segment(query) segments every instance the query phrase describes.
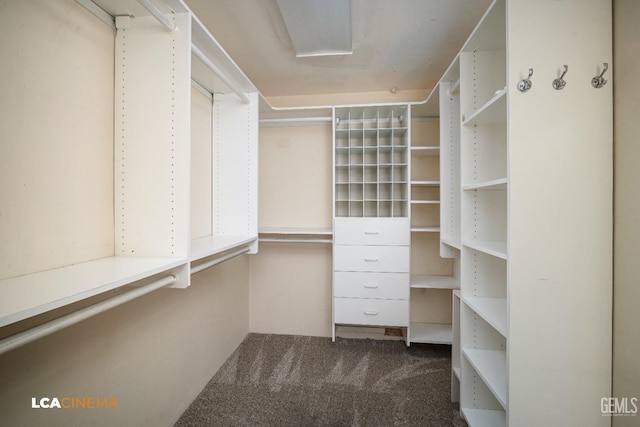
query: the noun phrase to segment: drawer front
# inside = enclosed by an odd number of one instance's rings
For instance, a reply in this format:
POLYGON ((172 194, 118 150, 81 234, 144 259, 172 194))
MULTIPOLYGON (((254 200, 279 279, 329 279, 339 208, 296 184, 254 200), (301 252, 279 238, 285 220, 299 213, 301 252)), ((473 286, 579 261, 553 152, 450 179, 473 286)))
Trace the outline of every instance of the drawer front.
POLYGON ((334 271, 341 271, 364 272, 388 272, 409 273, 410 263, 410 251, 408 246, 356 246, 334 245, 334 271))
POLYGON ((334 323, 339 324, 369 325, 376 326, 393 326, 404 327, 408 326, 409 320, 409 304, 408 300, 390 300, 368 299, 342 298, 334 298, 334 323))
POLYGON ((408 273, 380 273, 358 272, 334 272, 334 297, 359 298, 388 299, 393 299, 408 300, 410 289, 408 273))
POLYGON ((410 245, 410 226, 408 218, 335 218, 334 227, 334 243, 337 245, 410 245))

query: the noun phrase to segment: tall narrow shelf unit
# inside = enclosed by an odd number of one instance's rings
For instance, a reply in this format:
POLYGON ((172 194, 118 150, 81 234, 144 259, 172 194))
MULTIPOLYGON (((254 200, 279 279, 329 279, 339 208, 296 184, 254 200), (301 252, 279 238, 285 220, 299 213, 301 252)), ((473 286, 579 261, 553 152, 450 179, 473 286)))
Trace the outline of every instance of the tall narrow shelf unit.
POLYGON ((598 400, 610 395, 611 333, 611 277, 612 99, 611 84, 596 89, 590 82, 611 59, 611 1, 541 1, 533 8, 525 0, 498 0, 494 1, 435 90, 439 97, 443 151, 441 174, 443 185, 441 248, 442 256, 460 256, 461 292, 454 300, 454 325, 452 399, 460 398, 461 412, 471 426, 609 425, 609 419, 601 416, 598 400), (565 89, 557 90, 551 85, 568 63, 565 89), (519 89, 532 69, 532 86, 526 92, 519 89))
POLYGON ((408 105, 389 105, 335 108, 333 113, 334 131, 334 216, 333 336, 335 340, 336 325, 344 324, 353 325, 409 327, 409 297, 410 223, 409 219, 410 179, 410 113, 408 105))
POLYGON ((114 255, 109 257, 61 266, 54 269, 0 280, 0 327, 142 280, 172 277, 171 287, 186 288, 194 271, 192 262, 204 261, 212 265, 231 255, 228 251, 257 252, 257 90, 185 4, 179 0, 156 0, 160 14, 177 28, 171 32, 135 0, 94 0, 96 7, 87 7, 115 30, 114 194, 114 255), (205 184, 210 188, 213 211, 210 215, 211 235, 192 241, 190 233, 191 210, 190 189, 193 179, 190 162, 191 138, 191 91, 192 83, 213 99, 214 132, 205 144, 212 144, 211 182, 205 184))
POLYGON ((459 278, 451 276, 452 270, 452 262, 439 258, 440 210, 440 159, 441 151, 438 119, 417 107, 412 106, 411 175, 411 252, 412 260, 410 281, 411 297, 411 319, 407 334, 409 343, 425 343, 452 344, 452 327, 448 310, 443 310, 451 296, 452 290, 459 288, 459 278))

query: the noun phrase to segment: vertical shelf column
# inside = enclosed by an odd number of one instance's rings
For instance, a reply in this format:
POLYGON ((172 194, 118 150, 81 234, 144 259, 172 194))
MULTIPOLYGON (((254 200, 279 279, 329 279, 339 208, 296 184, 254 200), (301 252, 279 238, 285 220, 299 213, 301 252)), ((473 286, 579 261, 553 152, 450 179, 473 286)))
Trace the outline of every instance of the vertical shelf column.
MULTIPOLYGON (((190 129, 189 125, 190 93, 191 17, 189 13, 176 13, 171 17, 182 30, 169 34, 152 16, 133 18, 126 16, 116 18, 115 137, 114 155, 115 255, 131 257, 154 257, 187 258, 190 244, 189 221, 189 197, 190 129)), ((186 287, 189 283, 188 267, 185 263, 175 287, 186 287)))
MULTIPOLYGON (((213 224, 214 236, 243 236, 250 237, 258 235, 257 213, 258 207, 257 175, 258 161, 258 93, 247 93, 250 103, 246 104, 234 94, 214 94, 214 175, 213 224)), ((250 253, 257 253, 257 239, 251 244, 250 253)))

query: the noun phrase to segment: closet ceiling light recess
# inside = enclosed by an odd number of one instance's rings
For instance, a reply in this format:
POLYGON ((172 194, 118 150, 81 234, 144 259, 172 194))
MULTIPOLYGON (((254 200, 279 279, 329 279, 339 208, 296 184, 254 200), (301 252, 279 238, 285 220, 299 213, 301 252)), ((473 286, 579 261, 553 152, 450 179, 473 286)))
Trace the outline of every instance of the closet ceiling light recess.
POLYGON ((351 0, 276 0, 297 57, 344 55, 352 54, 351 0))

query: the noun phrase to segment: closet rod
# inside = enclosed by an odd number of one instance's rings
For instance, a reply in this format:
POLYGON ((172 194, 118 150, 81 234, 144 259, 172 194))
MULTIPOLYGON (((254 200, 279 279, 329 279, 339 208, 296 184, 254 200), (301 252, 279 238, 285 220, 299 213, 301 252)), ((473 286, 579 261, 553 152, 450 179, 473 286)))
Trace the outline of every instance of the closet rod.
POLYGON ((191 44, 192 51, 196 56, 199 59, 219 78, 241 99, 243 103, 248 104, 251 102, 247 95, 228 79, 220 69, 210 60, 206 56, 195 44, 191 44))
POLYGON ((174 32, 177 28, 174 22, 173 22, 168 18, 166 16, 156 5, 149 0, 137 0, 140 5, 141 5, 150 13, 170 32, 174 32))
POLYGON ((168 285, 175 283, 177 279, 177 275, 171 274, 168 276, 114 297, 60 317, 32 328, 8 337, 0 341, 0 355, 47 336, 94 316, 115 307, 125 303, 168 285))
POLYGON ((192 275, 200 272, 206 269, 225 261, 248 252, 250 248, 246 247, 228 254, 219 258, 193 266, 190 271, 192 275))

